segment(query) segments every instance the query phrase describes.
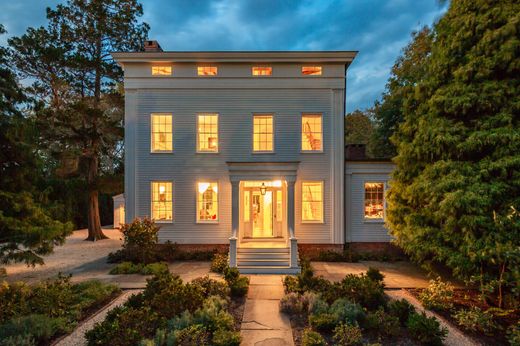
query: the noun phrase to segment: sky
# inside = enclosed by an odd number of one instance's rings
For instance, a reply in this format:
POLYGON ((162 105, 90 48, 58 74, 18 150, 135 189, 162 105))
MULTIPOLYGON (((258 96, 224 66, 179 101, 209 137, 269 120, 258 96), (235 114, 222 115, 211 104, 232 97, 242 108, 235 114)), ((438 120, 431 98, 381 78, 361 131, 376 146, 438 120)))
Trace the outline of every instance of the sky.
MULTIPOLYGON (((149 37, 159 41, 164 50, 349 50, 360 51, 347 73, 347 112, 371 107, 381 96, 395 60, 409 41, 413 31, 435 22, 446 11, 446 2, 434 0, 148 0, 140 0, 144 8, 143 20, 151 26, 149 37)), ((0 0, 0 21, 9 33, 0 38, 0 44, 5 45, 7 36, 24 34, 27 27, 45 25, 45 8, 64 1, 54 0, 0 0)))

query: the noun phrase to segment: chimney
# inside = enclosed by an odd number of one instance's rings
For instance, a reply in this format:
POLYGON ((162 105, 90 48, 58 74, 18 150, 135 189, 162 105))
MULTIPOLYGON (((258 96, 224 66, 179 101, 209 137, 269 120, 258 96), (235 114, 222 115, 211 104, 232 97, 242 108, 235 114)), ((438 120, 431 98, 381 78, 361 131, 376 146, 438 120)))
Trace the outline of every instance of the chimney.
POLYGON ((161 52, 163 51, 161 47, 158 42, 159 41, 153 40, 148 40, 144 41, 144 51, 147 52, 161 52))
POLYGON ((365 160, 367 159, 366 154, 366 145, 364 144, 347 144, 345 150, 345 156, 346 160, 365 160))

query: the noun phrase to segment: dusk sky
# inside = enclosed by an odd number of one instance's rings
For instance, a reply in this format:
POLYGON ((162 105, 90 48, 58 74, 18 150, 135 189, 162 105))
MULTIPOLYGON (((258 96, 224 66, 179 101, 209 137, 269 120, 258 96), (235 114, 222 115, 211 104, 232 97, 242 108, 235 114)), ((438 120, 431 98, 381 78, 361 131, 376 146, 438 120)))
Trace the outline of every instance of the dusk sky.
MULTIPOLYGON (((164 50, 356 50, 360 53, 349 69, 347 80, 347 112, 370 107, 380 97, 395 60, 409 40, 412 32, 425 25, 430 25, 444 13, 447 7, 437 0, 389 0, 385 1, 369 0, 306 0, 300 1, 276 0, 143 0, 144 12, 142 19, 151 26, 150 37, 159 41, 164 50)), ((45 25, 45 8, 64 1, 56 0, 0 0, 0 21, 8 31, 8 35, 20 35, 30 26, 45 25)), ((2 45, 6 44, 6 35, 0 39, 2 45)))

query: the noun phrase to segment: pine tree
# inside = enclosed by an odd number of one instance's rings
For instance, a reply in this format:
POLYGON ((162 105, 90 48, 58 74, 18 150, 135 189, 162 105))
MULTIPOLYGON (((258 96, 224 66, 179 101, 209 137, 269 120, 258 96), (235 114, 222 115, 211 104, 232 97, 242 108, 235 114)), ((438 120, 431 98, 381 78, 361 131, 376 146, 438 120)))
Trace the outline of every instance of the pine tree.
POLYGON ((446 14, 434 27, 432 47, 426 63, 425 75, 402 101, 415 106, 403 108, 404 121, 392 139, 397 148, 396 169, 388 196, 388 224, 399 245, 415 259, 427 263, 433 261, 444 263, 460 278, 468 280, 478 279, 483 287, 492 286, 500 296, 504 289, 510 291, 518 290, 520 279, 520 189, 520 2, 511 0, 453 0, 446 14))

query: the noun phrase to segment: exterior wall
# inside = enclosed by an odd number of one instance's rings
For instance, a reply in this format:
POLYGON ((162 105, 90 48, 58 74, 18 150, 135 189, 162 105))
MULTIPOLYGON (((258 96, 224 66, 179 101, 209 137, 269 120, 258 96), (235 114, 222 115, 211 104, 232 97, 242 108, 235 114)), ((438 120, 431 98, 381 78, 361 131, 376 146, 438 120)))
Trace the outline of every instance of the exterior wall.
POLYGON ((394 164, 387 162, 381 162, 347 161, 345 171, 345 192, 346 204, 345 208, 346 230, 346 241, 349 243, 366 243, 389 242, 392 238, 388 233, 383 221, 365 220, 364 215, 364 182, 384 182, 387 186, 390 179, 390 175, 394 168, 394 164))
POLYGON ((125 64, 126 111, 125 116, 125 168, 126 222, 138 217, 150 216, 151 203, 150 186, 152 180, 173 181, 174 221, 161 224, 160 240, 176 242, 180 244, 228 244, 231 231, 231 185, 229 181, 228 161, 255 162, 275 162, 300 161, 295 189, 295 232, 299 243, 343 243, 343 164, 344 64, 322 64, 324 75, 320 77, 308 76, 302 77, 300 71, 301 64, 273 64, 273 77, 250 77, 252 64, 219 64, 219 77, 197 77, 195 64, 175 64, 173 77, 150 77, 150 64, 125 64), (324 180, 324 224, 302 224, 301 219, 301 184, 303 180, 324 180), (196 182, 205 179, 219 182, 219 222, 215 224, 196 224, 196 182), (150 153, 150 113, 173 113, 174 153, 150 153), (219 154, 196 153, 196 114, 205 112, 219 113, 219 154), (252 117, 253 113, 272 113, 274 117, 274 154, 252 154, 252 117), (323 113, 323 153, 300 153, 301 133, 301 113, 323 113))
POLYGON ((120 227, 120 224, 125 223, 125 201, 124 194, 118 194, 120 195, 113 196, 113 227, 116 228, 120 227))

